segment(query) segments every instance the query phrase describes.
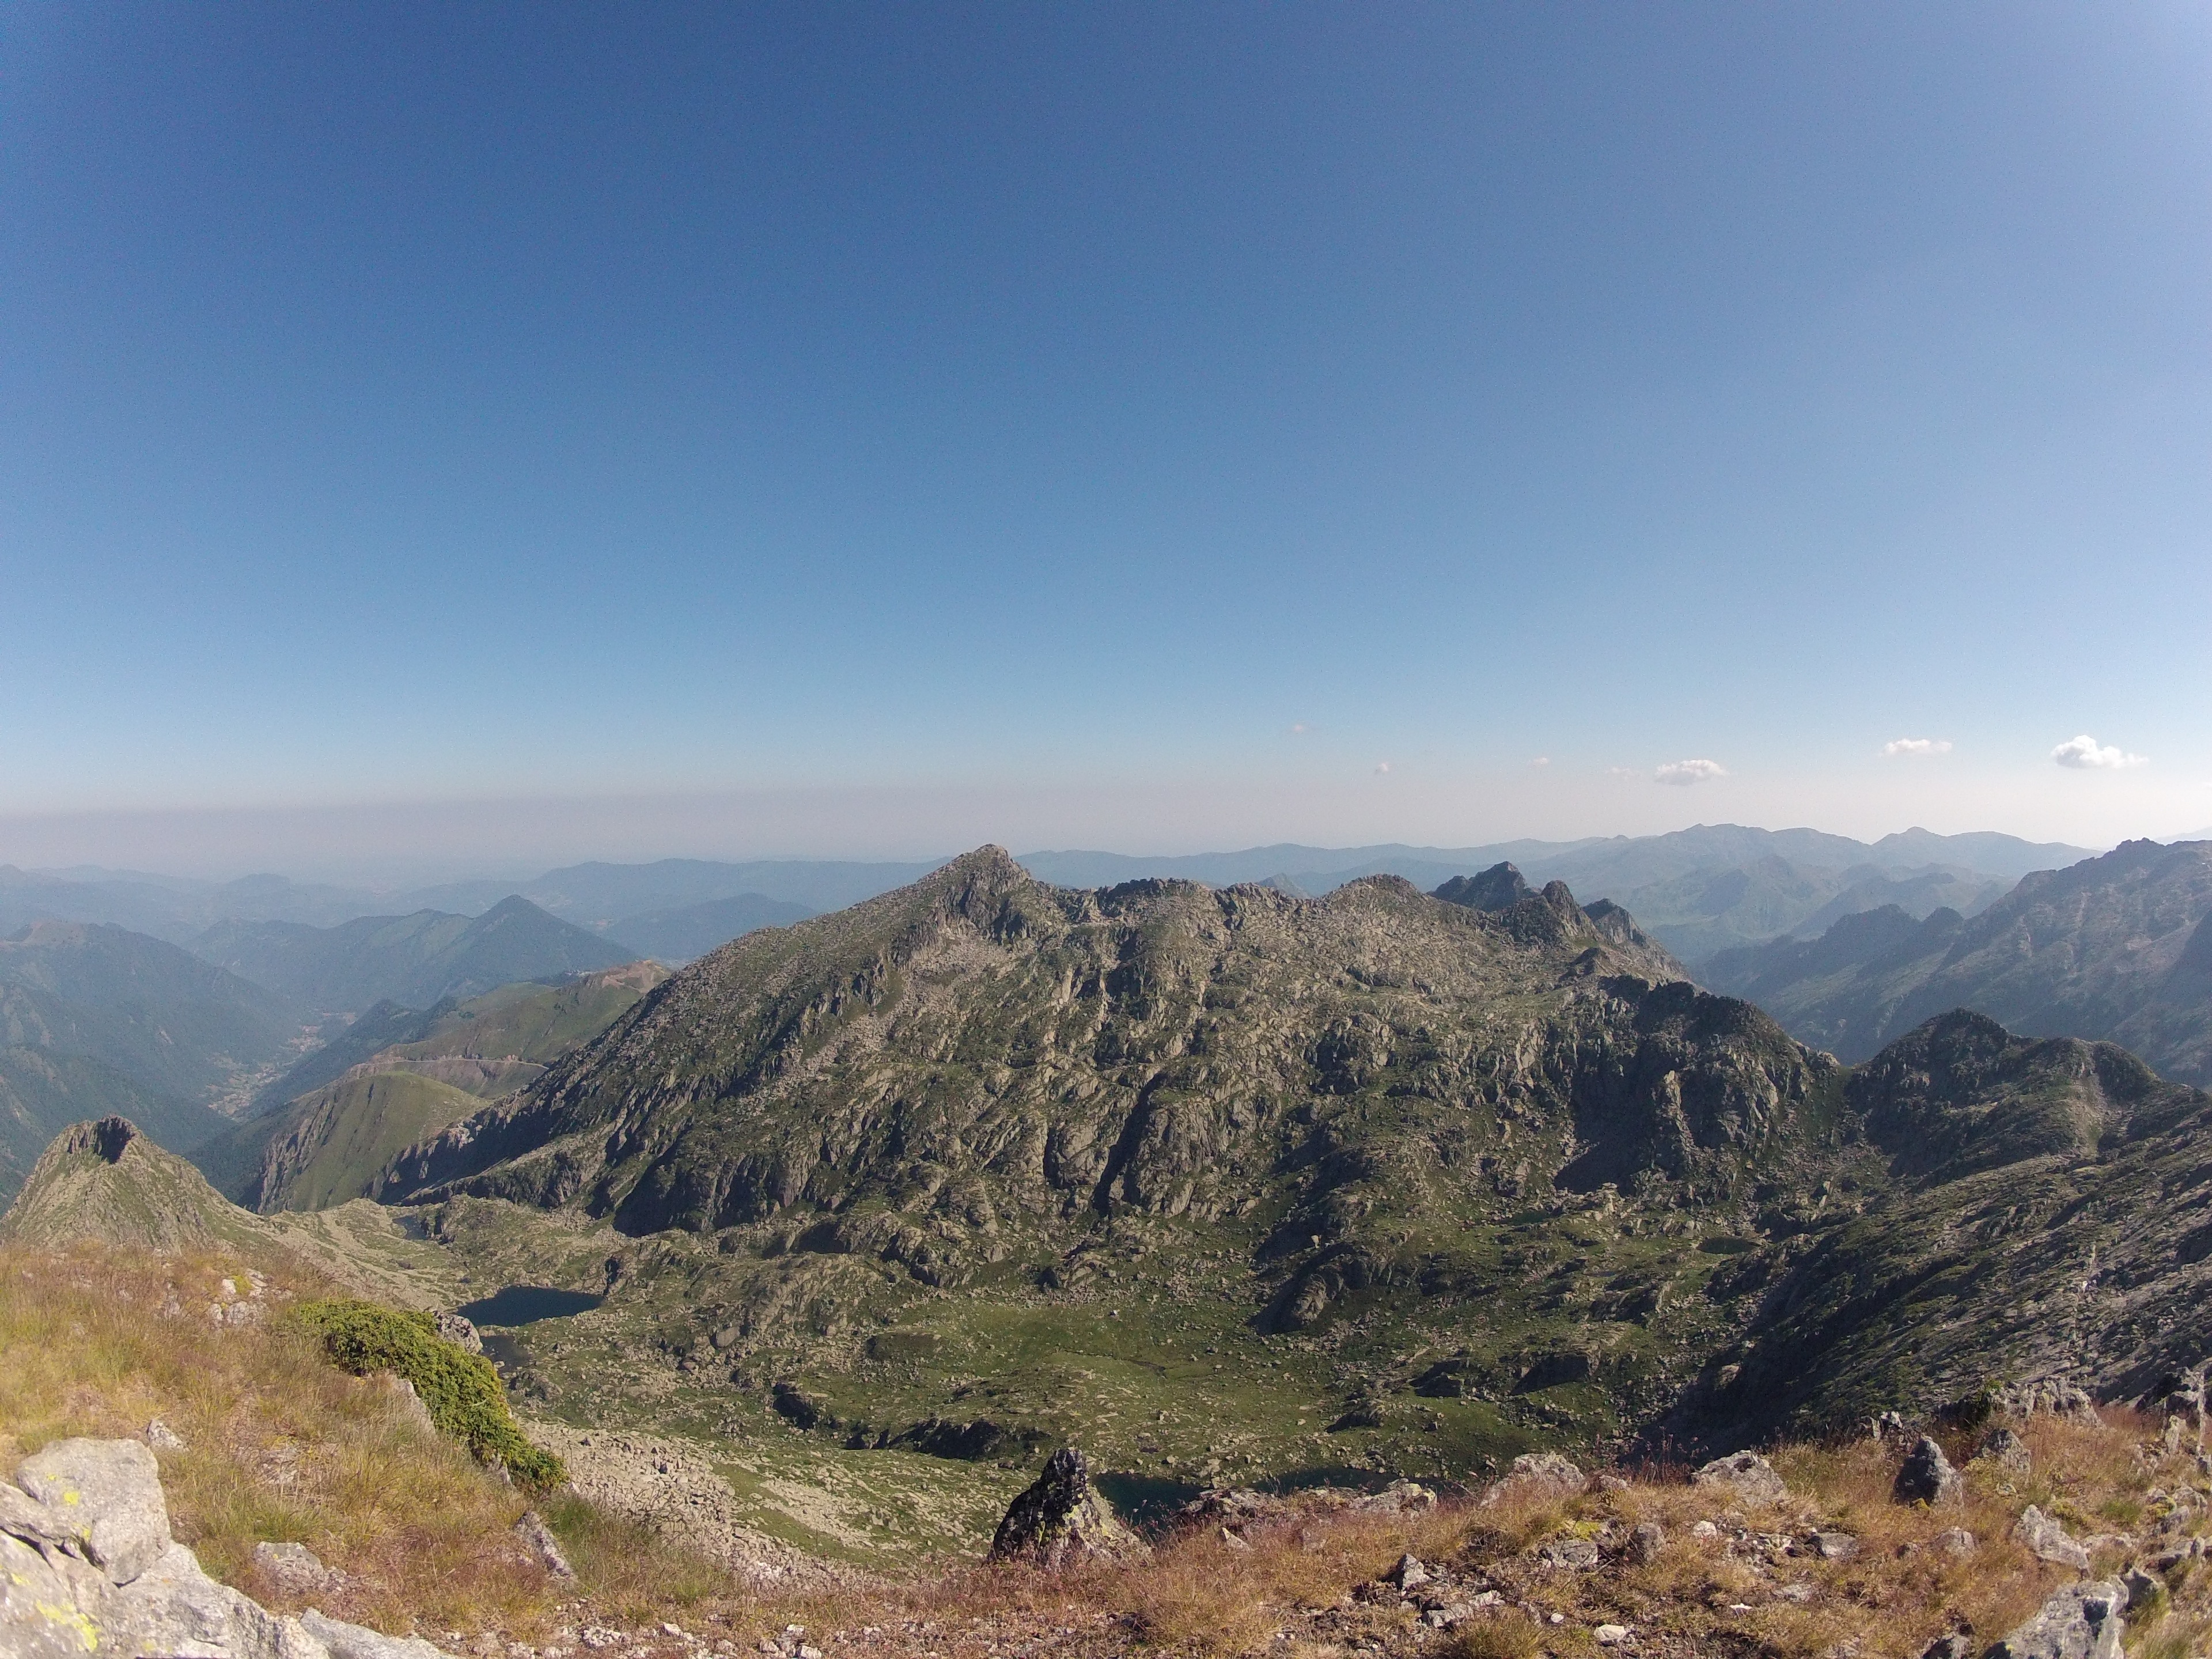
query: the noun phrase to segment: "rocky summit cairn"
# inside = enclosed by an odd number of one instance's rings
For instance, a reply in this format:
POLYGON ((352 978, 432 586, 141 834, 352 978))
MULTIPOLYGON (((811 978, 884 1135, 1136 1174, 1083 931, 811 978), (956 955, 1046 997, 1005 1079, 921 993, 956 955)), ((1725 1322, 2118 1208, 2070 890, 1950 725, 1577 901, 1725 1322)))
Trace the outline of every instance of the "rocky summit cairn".
POLYGON ((993 1561, 1031 1563, 1050 1570, 1089 1560, 1124 1560, 1145 1552, 1143 1542, 1113 1515, 1091 1486, 1085 1459, 1078 1449, 1069 1446, 1054 1452, 1037 1480, 1012 1501, 994 1535, 989 1556, 993 1561))
POLYGON ((15 1486, 0 1482, 0 1652, 13 1659, 81 1659, 86 1655, 194 1656, 194 1659, 443 1659, 439 1650, 419 1639, 392 1638, 310 1611, 299 1620, 272 1614, 240 1592, 206 1577, 191 1550, 173 1540, 157 1466, 151 1453, 137 1442, 70 1439, 49 1444, 19 1466, 15 1486))
POLYGON ((1930 1506, 1959 1504, 1964 1501, 1964 1481, 1955 1468, 1950 1463, 1939 1443, 1931 1437, 1923 1436, 1911 1447, 1899 1468, 1893 1485, 1893 1496, 1897 1502, 1908 1504, 1917 1504, 1930 1506))

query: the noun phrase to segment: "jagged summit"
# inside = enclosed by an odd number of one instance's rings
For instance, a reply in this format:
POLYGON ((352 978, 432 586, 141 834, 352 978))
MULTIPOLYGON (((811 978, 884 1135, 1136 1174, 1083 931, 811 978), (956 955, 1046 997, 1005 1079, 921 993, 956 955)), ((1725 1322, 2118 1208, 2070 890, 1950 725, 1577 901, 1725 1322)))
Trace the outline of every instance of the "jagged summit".
POLYGON ((1452 878, 1434 890, 1434 897, 1483 910, 1502 910, 1529 896, 1532 891, 1519 869, 1510 861, 1503 861, 1475 875, 1452 878))

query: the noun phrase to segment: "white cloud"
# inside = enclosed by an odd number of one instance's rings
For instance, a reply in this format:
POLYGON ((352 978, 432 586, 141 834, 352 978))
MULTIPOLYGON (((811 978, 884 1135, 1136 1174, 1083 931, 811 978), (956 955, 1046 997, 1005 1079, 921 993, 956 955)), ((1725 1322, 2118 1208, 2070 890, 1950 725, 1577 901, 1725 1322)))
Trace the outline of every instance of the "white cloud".
POLYGON ((1530 759, 1528 764, 1533 768, 1546 768, 1550 764, 1550 757, 1547 756, 1539 756, 1530 759))
POLYGON ((1376 773, 1379 775, 1389 774, 1392 769, 1391 763, 1385 760, 1377 763, 1374 769, 1376 773))
POLYGON ((2148 757, 2128 753, 2115 746, 2100 745, 2094 737, 2082 733, 2055 747, 2051 757, 2060 766, 2078 769, 2121 769, 2147 765, 2148 757))
POLYGON ((1900 738, 1887 743, 1881 750, 1885 757, 1922 757, 1948 753, 1954 748, 1951 740, 1923 738, 1900 738))
POLYGON ((1656 769, 1655 781, 1662 784, 1685 787, 1729 775, 1726 768, 1711 759, 1693 758, 1664 764, 1656 769))
POLYGON ((1297 736, 1307 734, 1311 729, 1307 723, 1300 721, 1292 723, 1288 729, 1291 735, 1297 736))

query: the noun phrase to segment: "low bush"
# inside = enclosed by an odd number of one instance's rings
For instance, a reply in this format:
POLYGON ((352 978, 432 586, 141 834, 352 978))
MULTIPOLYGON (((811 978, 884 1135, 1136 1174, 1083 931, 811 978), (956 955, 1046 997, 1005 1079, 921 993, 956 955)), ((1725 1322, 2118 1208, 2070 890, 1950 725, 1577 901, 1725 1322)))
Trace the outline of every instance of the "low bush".
POLYGON ((504 1468, 520 1485, 544 1492, 564 1483, 567 1473, 558 1457, 529 1443, 512 1418, 497 1372, 488 1360, 441 1336, 430 1315, 398 1310, 350 1298, 331 1298, 302 1304, 294 1316, 320 1340, 331 1361, 356 1376, 388 1370, 410 1383, 440 1431, 462 1443, 482 1462, 504 1468))

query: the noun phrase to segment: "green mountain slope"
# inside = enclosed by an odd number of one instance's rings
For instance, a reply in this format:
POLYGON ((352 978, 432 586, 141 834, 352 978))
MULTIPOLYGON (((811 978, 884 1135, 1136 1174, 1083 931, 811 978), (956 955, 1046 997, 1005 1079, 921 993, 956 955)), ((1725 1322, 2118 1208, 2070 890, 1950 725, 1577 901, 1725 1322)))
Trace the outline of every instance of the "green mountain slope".
POLYGON ((316 1210, 364 1195, 383 1166, 407 1147, 476 1110, 482 1098, 444 1082, 409 1071, 360 1069, 303 1097, 267 1124, 255 1166, 239 1192, 242 1205, 258 1211, 316 1210))
POLYGON ((13 1197, 41 1150, 67 1126, 89 1118, 118 1114, 146 1124, 148 1132, 174 1146, 194 1146, 232 1128, 232 1121, 197 1103, 157 1096, 113 1067, 91 1059, 29 1047, 0 1047, 0 1203, 13 1197))
POLYGON ((1334 1466, 1461 1475, 1529 1443, 1645 1435, 1722 1444, 1893 1406, 1921 1413, 1985 1379, 2063 1376, 2113 1392, 2193 1357, 2204 1258, 2191 1231, 2212 1103, 2110 1046, 2018 1037, 1967 1013, 1930 1021, 1856 1073, 1799 1045, 1756 1007, 1658 977, 1653 955, 1619 944, 1555 884, 1485 911, 1375 878, 1310 901, 1269 890, 1142 881, 1099 893, 1048 889, 990 848, 854 909, 738 941, 684 971, 540 1081, 400 1158, 379 1184, 486 1281, 566 1285, 607 1296, 561 1346, 516 1360, 558 1409, 694 1413, 742 1437, 754 1412, 830 1443, 986 1458, 1071 1436, 1133 1478, 1309 1477, 1334 1466))
POLYGON ((1785 941, 1717 957, 1705 965, 1703 976, 1717 988, 1757 1000, 1802 1039, 1827 1047, 1848 1060, 1863 1058, 1936 1013, 1955 1006, 1973 1008, 2022 1033, 2124 1042, 2160 1073, 2197 1084, 2212 1083, 2212 939, 2196 942, 2212 911, 2212 842, 2134 842, 2063 870, 2032 874, 1997 903, 1971 921, 1942 909, 1917 924, 1895 911, 1843 919, 1816 941, 1785 941))
POLYGON ((473 918, 426 910, 399 917, 362 917, 328 929, 283 923, 224 923, 199 937, 193 947, 201 956, 301 1004, 326 1012, 360 1011, 387 1000, 409 1006, 428 1007, 446 998, 474 996, 516 981, 547 979, 617 966, 629 959, 629 953, 514 896, 473 918))
POLYGON ((1837 1220, 1747 1261, 1738 1277, 1759 1310, 1743 1344, 1717 1354, 1675 1420, 1678 1429, 1723 1423, 1734 1440, 1795 1430, 1827 1430, 1887 1409, 1958 1399, 1991 1382, 2062 1379, 2124 1401, 2148 1393, 2208 1356, 2202 1310, 2212 1288, 2212 1096, 2160 1079, 2114 1044, 2015 1037, 1990 1019, 1960 1011, 1928 1022, 1851 1075, 1845 1102, 1890 1163, 1892 1184, 1837 1220))
POLYGON ((173 1146, 193 1146, 228 1128, 231 1120, 211 1107, 242 1105, 255 1085, 305 1034, 298 1016, 279 998, 161 941, 106 925, 41 922, 0 942, 0 1200, 12 1194, 42 1148, 65 1126, 87 1118, 126 1114, 173 1146))
POLYGON ((205 1102, 234 1089, 282 1053, 300 1033, 300 1017, 285 1000, 161 941, 108 926, 47 922, 34 925, 0 942, 0 1042, 97 1059, 155 1094, 205 1102))

